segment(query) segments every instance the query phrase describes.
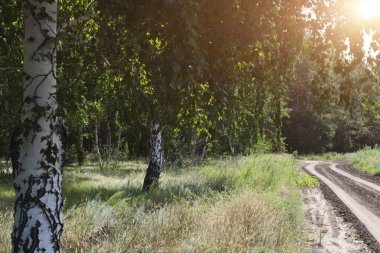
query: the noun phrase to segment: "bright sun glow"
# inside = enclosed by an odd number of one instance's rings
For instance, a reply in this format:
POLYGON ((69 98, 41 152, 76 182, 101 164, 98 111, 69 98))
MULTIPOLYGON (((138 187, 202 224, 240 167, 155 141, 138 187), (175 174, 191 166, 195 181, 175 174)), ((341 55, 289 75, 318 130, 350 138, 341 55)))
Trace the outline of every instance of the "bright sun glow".
POLYGON ((377 16, 379 15, 380 9, 380 0, 366 0, 364 1, 360 1, 359 8, 360 14, 362 18, 368 20, 372 20, 377 16))

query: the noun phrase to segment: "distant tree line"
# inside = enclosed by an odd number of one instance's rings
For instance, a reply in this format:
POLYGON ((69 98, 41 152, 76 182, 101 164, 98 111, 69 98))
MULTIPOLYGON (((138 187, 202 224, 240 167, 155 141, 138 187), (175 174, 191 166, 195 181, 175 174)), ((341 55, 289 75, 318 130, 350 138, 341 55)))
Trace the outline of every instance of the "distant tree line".
POLYGON ((344 153, 356 151, 364 147, 374 147, 380 144, 379 104, 380 90, 378 76, 373 69, 368 69, 367 63, 361 62, 354 66, 348 75, 337 73, 333 68, 333 62, 332 51, 329 52, 330 58, 326 76, 319 76, 317 63, 312 56, 309 42, 305 42, 305 47, 295 68, 296 78, 287 85, 287 101, 288 115, 284 119, 283 132, 286 142, 288 152, 313 153, 321 153, 331 151, 344 153))

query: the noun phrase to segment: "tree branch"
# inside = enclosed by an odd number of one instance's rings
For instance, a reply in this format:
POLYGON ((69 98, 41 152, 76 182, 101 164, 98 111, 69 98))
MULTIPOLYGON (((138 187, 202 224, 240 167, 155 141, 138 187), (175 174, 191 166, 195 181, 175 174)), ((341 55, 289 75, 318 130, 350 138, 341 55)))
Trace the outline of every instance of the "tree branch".
MULTIPOLYGON (((79 35, 77 35, 70 33, 65 32, 61 32, 56 38, 57 39, 64 37, 68 38, 72 40, 73 40, 81 45, 89 47, 95 47, 95 45, 91 42, 86 41, 82 39, 81 39, 79 35)), ((99 52, 102 57, 105 63, 109 66, 111 66, 110 62, 108 60, 103 53, 99 52)))
POLYGON ((75 26, 83 22, 96 18, 98 15, 93 10, 93 8, 97 6, 99 2, 95 1, 91 3, 87 9, 86 14, 76 19, 68 21, 68 22, 62 24, 60 28, 58 30, 58 34, 65 32, 66 28, 73 26, 75 26))
POLYGON ((82 39, 81 39, 79 35, 77 35, 63 31, 61 31, 57 37, 57 39, 64 37, 71 39, 77 42, 82 45, 87 46, 92 46, 94 45, 90 42, 86 41, 82 39))

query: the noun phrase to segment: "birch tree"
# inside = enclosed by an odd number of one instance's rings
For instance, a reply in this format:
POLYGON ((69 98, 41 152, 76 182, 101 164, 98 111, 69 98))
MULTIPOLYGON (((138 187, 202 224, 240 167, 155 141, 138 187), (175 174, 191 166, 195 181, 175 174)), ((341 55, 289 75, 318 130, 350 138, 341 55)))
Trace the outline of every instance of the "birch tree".
POLYGON ((150 161, 146 174, 143 185, 143 190, 149 190, 149 188, 153 185, 157 183, 160 177, 161 170, 163 166, 164 162, 164 156, 162 142, 163 142, 162 138, 162 134, 163 128, 157 123, 155 123, 151 128, 151 152, 150 161))
MULTIPOLYGON (((100 31, 99 39, 105 54, 112 66, 119 66, 113 70, 115 76, 120 75, 120 70, 122 70, 125 82, 124 89, 131 92, 123 92, 134 95, 128 98, 129 103, 136 101, 137 106, 133 107, 133 111, 138 114, 136 118, 143 118, 144 128, 150 128, 151 147, 150 152, 150 160, 143 186, 143 190, 148 190, 152 184, 158 182, 164 162, 163 132, 164 126, 171 126, 176 125, 179 111, 181 98, 188 95, 188 90, 193 88, 197 83, 194 79, 197 75, 198 68, 194 68, 201 58, 198 53, 194 33, 197 33, 194 22, 196 5, 193 1, 177 2, 146 1, 137 3, 119 1, 115 1, 110 4, 106 1, 100 1, 99 4, 105 16, 100 31), (110 40, 113 46, 109 48, 110 40)), ((135 131, 132 135, 138 135, 135 131)))
POLYGON ((57 22, 57 0, 28 0, 23 2, 24 32, 24 65, 23 102, 20 123, 13 133, 11 151, 16 197, 14 212, 14 226, 12 235, 13 247, 14 252, 60 252, 60 240, 63 228, 62 215, 62 194, 61 190, 62 170, 65 154, 65 148, 66 132, 60 119, 57 115, 58 105, 56 99, 57 88, 56 63, 56 41, 65 28, 87 20, 93 17, 89 11, 86 15, 76 20, 72 20, 58 29, 57 22))
POLYGON ((16 196, 14 219, 14 226, 12 236, 14 252, 60 252, 59 243, 63 227, 61 214, 62 204, 61 186, 64 151, 63 145, 64 133, 59 120, 55 115, 57 108, 55 97, 57 88, 56 79, 56 57, 55 40, 57 33, 57 1, 39 1, 31 0, 25 2, 23 6, 25 31, 24 48, 24 69, 23 102, 20 127, 14 132, 12 144, 12 158, 16 196))

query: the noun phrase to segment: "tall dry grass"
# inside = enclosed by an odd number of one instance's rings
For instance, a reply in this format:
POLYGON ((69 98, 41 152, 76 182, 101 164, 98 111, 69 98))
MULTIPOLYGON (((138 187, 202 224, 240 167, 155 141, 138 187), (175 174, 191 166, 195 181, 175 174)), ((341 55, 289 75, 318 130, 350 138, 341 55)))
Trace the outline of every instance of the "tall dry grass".
POLYGON ((295 252, 304 252, 305 248, 304 241, 300 238, 294 236, 299 233, 300 229, 293 221, 288 219, 288 215, 282 211, 270 208, 269 199, 263 198, 252 192, 248 192, 239 195, 228 201, 217 204, 210 212, 204 215, 197 221, 196 229, 193 230, 190 237, 183 241, 178 248, 180 252, 295 252))
MULTIPOLYGON (((100 174, 98 170, 92 171, 88 168, 80 174, 76 168, 69 168, 63 185, 65 196, 65 224, 62 242, 62 252, 220 252, 285 252, 294 253, 307 251, 303 229, 303 218, 300 208, 300 190, 296 182, 302 176, 297 167, 297 162, 289 155, 261 155, 234 159, 212 160, 203 166, 186 168, 169 168, 163 174, 160 187, 149 193, 141 193, 141 184, 143 177, 143 171, 134 169, 118 171, 117 176, 100 174)), ((0 208, 0 252, 11 252, 9 235, 11 227, 11 211, 0 208)))

